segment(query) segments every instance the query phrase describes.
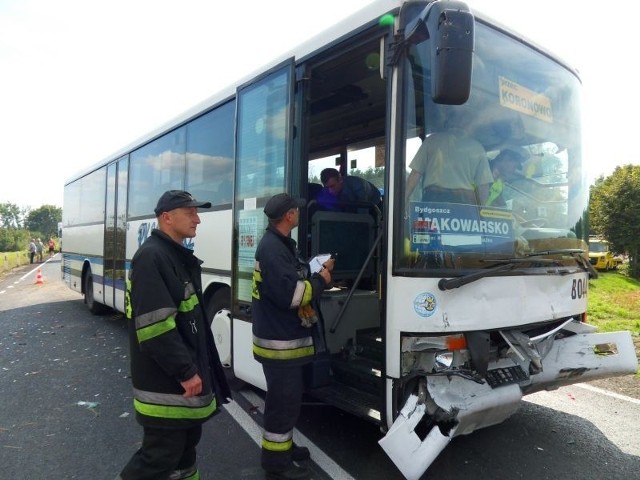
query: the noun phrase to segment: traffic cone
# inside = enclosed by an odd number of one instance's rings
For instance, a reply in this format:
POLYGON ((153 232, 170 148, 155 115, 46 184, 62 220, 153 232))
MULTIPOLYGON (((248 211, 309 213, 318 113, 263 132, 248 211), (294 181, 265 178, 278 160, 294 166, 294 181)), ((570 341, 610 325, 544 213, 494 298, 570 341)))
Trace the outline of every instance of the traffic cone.
POLYGON ((38 269, 37 273, 36 278, 35 284, 44 284, 44 281, 41 269, 38 269))

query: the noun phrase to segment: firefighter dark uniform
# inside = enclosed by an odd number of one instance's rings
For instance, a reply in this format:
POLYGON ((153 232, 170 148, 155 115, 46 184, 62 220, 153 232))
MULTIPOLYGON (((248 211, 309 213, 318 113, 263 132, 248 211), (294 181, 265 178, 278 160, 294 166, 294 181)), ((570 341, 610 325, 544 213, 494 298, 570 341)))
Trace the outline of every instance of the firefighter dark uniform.
MULTIPOLYGON (((311 330, 308 325, 304 326, 298 311, 302 307, 308 307, 312 301, 319 298, 326 285, 324 279, 318 274, 308 277, 308 266, 297 255, 296 242, 278 231, 273 225, 269 225, 257 248, 255 268, 253 279, 252 307, 253 321, 253 357, 262 364, 267 384, 267 393, 265 405, 261 463, 265 470, 276 474, 292 468, 292 460, 296 460, 293 442, 293 430, 299 415, 304 387, 303 374, 304 366, 311 362, 315 352, 311 330)), ((285 475, 272 478, 290 478, 285 475)))
POLYGON ((132 258, 130 279, 127 283, 127 316, 129 320, 131 363, 134 403, 137 420, 145 428, 142 448, 136 452, 120 474, 122 479, 200 479, 196 464, 196 446, 200 439, 202 424, 217 412, 221 403, 227 403, 230 393, 206 317, 202 295, 200 260, 189 250, 158 229, 154 231, 132 258), (191 379, 197 373, 202 379, 202 390, 199 395, 186 398, 180 382, 191 379))

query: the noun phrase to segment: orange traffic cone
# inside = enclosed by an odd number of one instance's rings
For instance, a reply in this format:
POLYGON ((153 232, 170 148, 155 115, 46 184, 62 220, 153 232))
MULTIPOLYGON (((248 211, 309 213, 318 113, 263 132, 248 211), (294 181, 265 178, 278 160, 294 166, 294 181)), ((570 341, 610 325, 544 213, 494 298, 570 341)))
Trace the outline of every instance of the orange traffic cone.
POLYGON ((37 273, 36 278, 35 284, 44 284, 44 281, 41 269, 38 269, 37 273))

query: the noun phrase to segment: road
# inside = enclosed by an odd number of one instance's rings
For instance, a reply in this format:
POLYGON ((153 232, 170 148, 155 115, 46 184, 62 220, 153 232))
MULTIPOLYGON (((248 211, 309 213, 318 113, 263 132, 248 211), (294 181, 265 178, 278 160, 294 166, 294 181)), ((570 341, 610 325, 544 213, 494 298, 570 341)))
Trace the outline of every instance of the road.
MULTIPOLYGON (((120 314, 90 315, 78 294, 67 289, 60 279, 59 255, 42 265, 24 266, 0 278, 0 479, 113 479, 138 446, 142 435, 132 409, 125 321, 120 314), (35 284, 38 267, 45 283, 35 284)), ((602 478, 613 479, 639 478, 640 462, 640 401, 585 384, 529 395, 517 413, 502 424, 454 440, 437 459, 421 480, 602 478)), ((399 480, 403 478, 376 442, 381 437, 376 426, 324 405, 306 402, 295 436, 297 442, 310 447, 314 461, 309 463, 315 480, 344 479, 366 480, 371 479, 399 480)), ((245 386, 234 393, 234 401, 206 425, 199 449, 199 462, 203 479, 263 479, 259 464, 262 393, 245 386)))

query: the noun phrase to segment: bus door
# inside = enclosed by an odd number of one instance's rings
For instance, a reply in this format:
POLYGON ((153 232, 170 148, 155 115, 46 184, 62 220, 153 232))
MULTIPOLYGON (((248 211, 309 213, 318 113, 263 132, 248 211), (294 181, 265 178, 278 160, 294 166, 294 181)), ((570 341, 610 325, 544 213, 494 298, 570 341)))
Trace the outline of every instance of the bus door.
POLYGON ((107 167, 107 184, 105 218, 104 243, 104 298, 99 301, 120 311, 124 311, 125 270, 126 220, 128 157, 125 156, 107 167))
POLYGON ((299 236, 307 241, 298 243, 306 258, 329 252, 337 258, 332 274, 332 288, 325 291, 318 305, 320 338, 315 342, 319 355, 309 382, 312 387, 311 396, 377 423, 381 422, 384 410, 385 389, 384 364, 385 339, 381 305, 384 290, 381 286, 384 268, 384 210, 382 203, 386 189, 385 176, 389 145, 387 133, 389 89, 385 74, 385 41, 391 30, 373 23, 369 28, 308 58, 298 68, 299 73, 296 136, 299 141, 301 174, 306 182, 300 189, 306 193, 308 203, 301 216, 299 236), (322 188, 328 176, 338 173, 343 177, 330 188, 322 188))
POLYGON ((293 112, 294 69, 292 59, 241 87, 237 92, 236 165, 234 212, 234 251, 232 296, 234 369, 237 376, 256 385, 266 387, 261 368, 253 358, 251 349, 241 348, 251 344, 251 332, 250 315, 252 280, 257 245, 268 224, 263 209, 268 199, 275 194, 292 191, 291 157, 293 132, 292 116, 293 112))

